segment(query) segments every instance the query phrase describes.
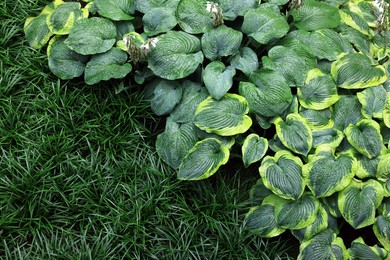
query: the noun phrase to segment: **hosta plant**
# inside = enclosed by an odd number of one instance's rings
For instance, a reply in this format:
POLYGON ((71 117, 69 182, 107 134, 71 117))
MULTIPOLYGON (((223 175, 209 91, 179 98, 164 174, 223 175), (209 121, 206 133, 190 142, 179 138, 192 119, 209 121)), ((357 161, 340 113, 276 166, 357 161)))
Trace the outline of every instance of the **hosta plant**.
POLYGON ((46 45, 50 70, 63 80, 83 76, 87 85, 114 78, 126 78, 128 82, 145 86, 145 98, 150 99, 152 111, 166 118, 165 130, 157 136, 156 149, 162 160, 177 170, 177 177, 182 180, 202 180, 216 173, 221 166, 227 164, 232 155, 241 157, 244 166, 258 174, 259 179, 250 192, 252 201, 257 204, 246 214, 245 225, 249 230, 263 237, 275 237, 288 230, 301 242, 298 259, 390 259, 390 64, 389 1, 337 0, 270 0, 263 2, 255 0, 236 1, 228 0, 216 0, 212 2, 201 0, 93 0, 78 2, 56 0, 44 8, 37 17, 27 19, 25 26, 26 37, 32 47, 41 48, 46 45), (340 232, 340 225, 347 225, 354 229, 370 228, 375 236, 377 245, 366 245, 363 237, 356 237, 349 246, 342 239, 351 235, 340 232))

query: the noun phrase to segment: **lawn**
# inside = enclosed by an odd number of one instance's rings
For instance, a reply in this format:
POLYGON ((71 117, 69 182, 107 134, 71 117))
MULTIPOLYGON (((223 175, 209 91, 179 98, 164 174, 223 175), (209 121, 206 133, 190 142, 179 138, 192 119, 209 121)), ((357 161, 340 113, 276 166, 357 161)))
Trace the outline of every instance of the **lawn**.
POLYGON ((36 15, 48 1, 38 0, 5 0, 0 3, 0 235, 0 258, 5 259, 271 259, 288 258, 288 237, 270 240, 262 239, 247 232, 242 222, 249 206, 248 191, 259 176, 255 168, 244 170, 233 163, 224 167, 212 178, 197 182, 184 182, 176 180, 176 173, 158 159, 154 146, 156 136, 164 127, 164 121, 154 117, 149 107, 149 102, 142 98, 142 87, 133 86, 119 92, 120 81, 112 81, 93 86, 86 86, 81 80, 61 81, 51 74, 48 68, 45 50, 37 51, 30 48, 24 39, 23 24, 26 17, 36 15))

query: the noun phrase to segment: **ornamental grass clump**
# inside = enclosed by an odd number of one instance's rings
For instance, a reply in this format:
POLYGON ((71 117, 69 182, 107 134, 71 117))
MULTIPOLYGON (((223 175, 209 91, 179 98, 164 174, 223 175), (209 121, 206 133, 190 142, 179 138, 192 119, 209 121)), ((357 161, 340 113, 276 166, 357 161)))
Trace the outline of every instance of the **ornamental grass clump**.
POLYGON ((145 97, 151 100, 151 107, 155 114, 166 117, 166 130, 157 136, 156 149, 162 160, 177 170, 178 180, 202 180, 216 173, 221 166, 227 164, 232 153, 240 153, 245 167, 258 168, 259 180, 250 192, 252 200, 258 203, 246 214, 245 223, 247 228, 262 237, 275 237, 289 230, 301 243, 298 259, 314 259, 320 255, 325 259, 390 259, 390 67, 389 2, 385 1, 307 0, 303 1, 269 0, 263 3, 256 0, 235 1, 173 0, 162 1, 144 0, 95 0, 84 3, 56 1, 45 7, 38 17, 27 19, 25 27, 26 37, 32 47, 40 48, 48 44, 47 52, 51 71, 63 80, 83 76, 87 85, 114 78, 126 78, 128 82, 145 86, 145 97), (358 237, 348 246, 343 241, 346 235, 339 228, 344 224, 354 229, 371 228, 378 245, 366 245, 363 237, 358 237))

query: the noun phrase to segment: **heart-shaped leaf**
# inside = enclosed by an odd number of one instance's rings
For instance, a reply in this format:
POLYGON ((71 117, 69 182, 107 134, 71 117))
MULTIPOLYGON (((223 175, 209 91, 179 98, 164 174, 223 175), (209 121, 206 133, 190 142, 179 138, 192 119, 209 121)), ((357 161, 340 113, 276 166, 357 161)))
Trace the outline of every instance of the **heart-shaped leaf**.
POLYGON ((73 25, 75 21, 88 17, 89 13, 87 9, 81 9, 81 4, 76 2, 66 2, 62 4, 55 8, 53 12, 46 17, 46 21, 47 25, 52 33, 59 35, 64 35, 69 34, 73 25))
POLYGON ((233 85, 233 78, 236 73, 235 69, 231 66, 227 67, 222 62, 218 61, 213 61, 207 65, 204 71, 203 76, 203 80, 206 87, 208 91, 213 98, 217 100, 221 99, 229 90, 233 85))
POLYGON ((114 78, 124 78, 132 69, 131 64, 127 63, 127 54, 121 50, 117 48, 111 48, 108 52, 94 55, 88 63, 86 64, 84 77, 87 84, 92 85, 97 83, 103 80, 108 80, 114 78))
POLYGON ((331 128, 334 126, 334 121, 330 118, 332 117, 332 113, 330 109, 319 110, 305 109, 301 107, 299 113, 302 116, 306 119, 308 124, 311 129, 316 130, 331 128))
POLYGON ((248 167, 249 165, 258 161, 264 156, 267 151, 268 147, 268 140, 255 134, 251 134, 246 137, 242 146, 242 157, 244 165, 244 167, 248 167))
POLYGON ((348 250, 349 254, 352 259, 379 259, 377 260, 384 259, 382 260, 388 259, 388 257, 389 253, 384 249, 376 245, 372 246, 367 246, 363 239, 360 237, 351 242, 351 246, 348 250))
POLYGON ((388 153, 384 155, 379 157, 378 159, 379 159, 377 166, 377 170, 375 174, 375 177, 379 180, 386 182, 389 178, 390 180, 390 153, 388 153))
POLYGON ((61 79, 65 80, 70 79, 81 76, 83 74, 85 66, 89 58, 75 52, 68 48, 68 47, 64 42, 66 38, 64 37, 54 37, 49 43, 47 51, 49 68, 53 73, 55 75, 61 79))
POLYGON ((375 121, 370 119, 364 119, 360 121, 355 125, 351 124, 344 130, 344 132, 348 141, 357 151, 371 159, 378 156, 382 152, 384 147, 383 144, 383 139, 380 133, 380 128, 379 124, 375 121))
POLYGON ((154 8, 157 8, 162 7, 171 9, 175 11, 177 7, 180 0, 134 0, 134 3, 136 10, 142 13, 146 13, 150 10, 154 8))
POLYGON ((347 152, 339 154, 338 156, 334 156, 330 147, 328 150, 322 151, 309 157, 309 162, 303 166, 303 174, 307 179, 307 185, 312 192, 317 198, 329 196, 345 188, 350 183, 354 176, 357 167, 357 163, 355 158, 352 154, 347 152))
POLYGON ((377 217, 376 221, 373 226, 373 229, 374 233, 379 241, 389 253, 390 251, 390 215, 381 215, 377 217))
POLYGON ((212 20, 211 15, 207 10, 206 5, 207 7, 207 0, 181 0, 177 7, 176 14, 178 21, 179 25, 184 31, 188 33, 195 34, 204 33, 213 28, 213 24, 212 20))
POLYGON ((313 69, 308 71, 304 84, 298 90, 298 97, 301 105, 306 108, 311 109, 317 110, 321 110, 329 107, 338 101, 339 98, 336 85, 331 76, 322 72, 321 70, 317 69, 313 69))
POLYGON ((289 29, 288 23, 286 21, 285 17, 282 16, 279 9, 277 5, 267 3, 265 4, 261 4, 258 8, 249 10, 245 13, 244 20, 241 30, 243 32, 251 37, 261 44, 266 44, 273 40, 281 38, 286 35, 289 29))
POLYGON ((199 104, 195 114, 194 121, 196 126, 209 133, 214 133, 223 136, 230 136, 246 132, 252 124, 252 120, 247 114, 249 111, 248 103, 245 98, 236 94, 226 94, 224 97, 217 101, 210 96, 205 100, 199 104))
POLYGON ((177 25, 177 21, 175 15, 175 10, 170 8, 162 7, 153 8, 146 12, 142 19, 145 35, 152 36, 167 32, 169 31, 177 25))
POLYGON ((86 19, 82 19, 75 22, 65 43, 67 44, 69 48, 83 55, 89 55, 106 52, 112 48, 116 41, 116 28, 114 24, 109 20, 104 18, 98 17, 94 17, 86 19))
POLYGON ((214 2, 216 2, 221 6, 223 13, 224 20, 231 21, 235 20, 238 16, 243 16, 248 10, 253 9, 257 7, 259 2, 256 0, 243 0, 239 1, 233 0, 217 0, 214 2))
POLYGON ((159 41, 156 46, 149 55, 148 60, 148 67, 158 76, 166 79, 173 80, 186 77, 194 72, 203 61, 203 55, 200 49, 200 42, 198 38, 184 32, 170 31, 158 37, 159 41))
POLYGON ((135 9, 134 0, 94 0, 93 2, 96 7, 99 14, 100 15, 115 21, 130 20, 132 20, 134 17, 131 15, 134 14, 135 9))
POLYGON ((334 125, 336 129, 343 131, 349 124, 355 124, 363 118, 361 111, 362 106, 355 95, 341 95, 339 101, 334 104, 333 109, 333 115, 334 125))
MULTIPOLYGON (((375 177, 377 173, 378 165, 380 161, 381 157, 372 158, 372 159, 369 158, 364 155, 361 154, 356 151, 354 155, 357 160, 358 164, 358 168, 355 174, 358 178, 362 179, 366 178, 375 177)), ((378 179, 381 179, 378 177, 377 175, 378 179)))
POLYGON ((352 44, 361 52, 366 54, 370 54, 370 40, 368 36, 349 26, 345 24, 341 24, 339 27, 340 33, 340 35, 346 39, 352 44))
POLYGON ((369 36, 370 38, 371 34, 371 31, 369 26, 366 20, 362 15, 362 13, 359 9, 355 4, 348 1, 348 2, 339 12, 342 22, 363 34, 369 36))
POLYGON ((364 227, 371 225, 375 222, 375 210, 380 204, 383 198, 384 192, 382 185, 378 182, 372 179, 371 179, 366 182, 357 181, 353 181, 343 190, 339 194, 338 205, 341 213, 344 218, 350 225, 356 229, 364 227))
POLYGON ((370 87, 379 85, 386 81, 387 79, 385 68, 381 65, 373 65, 370 57, 362 53, 343 53, 338 56, 338 58, 332 65, 331 70, 331 74, 336 82, 339 88, 354 89, 358 89, 370 87))
POLYGON ((214 138, 208 138, 201 141, 197 142, 194 146, 185 157, 179 168, 178 177, 179 180, 199 180, 207 178, 214 174, 218 170, 220 166, 226 164, 229 158, 229 149, 225 146, 218 140, 214 138))
POLYGON ((303 165, 301 160, 293 155, 289 152, 284 150, 276 153, 274 157, 267 156, 263 160, 260 168, 259 169, 260 174, 263 180, 264 185, 274 193, 279 196, 286 199, 291 199, 295 200, 302 196, 306 182, 302 175, 302 167, 303 165))
POLYGON ((198 141, 196 133, 196 127, 192 123, 182 124, 175 123, 171 118, 167 118, 166 127, 165 131, 157 136, 156 145, 156 150, 158 154, 162 160, 173 168, 178 169, 183 159, 194 145, 198 141))
POLYGON ((282 143, 293 152, 306 156, 310 150, 312 146, 312 140, 313 142, 311 131, 306 121, 303 117, 298 114, 289 114, 284 122, 280 117, 275 120, 274 123, 276 127, 276 132, 282 143))
POLYGON ((248 47, 242 47, 237 54, 233 56, 230 62, 233 67, 241 71, 246 75, 248 76, 256 70, 258 69, 259 65, 259 63, 257 55, 253 50, 248 47))
POLYGON ((272 191, 265 187, 265 186, 261 178, 257 180, 255 185, 253 185, 249 192, 249 195, 250 201, 259 205, 262 204, 263 200, 269 195, 272 194, 272 191))
POLYGON ((46 18, 48 17, 48 14, 42 14, 37 17, 30 17, 26 19, 24 26, 24 32, 28 43, 32 48, 39 49, 46 45, 47 43, 50 39, 53 34, 50 30, 46 22, 46 18))
POLYGON ((313 147, 315 148, 321 145, 325 144, 333 148, 335 148, 339 146, 342 141, 344 137, 344 136, 343 132, 333 128, 329 128, 325 129, 315 130, 312 131, 313 141, 313 147))
POLYGON ((376 86, 378 87, 374 87, 368 88, 356 94, 359 101, 362 105, 362 114, 367 118, 372 118, 372 117, 381 119, 383 116, 383 111, 386 105, 387 93, 383 86, 376 86))
POLYGON ((383 116, 382 114, 383 120, 384 125, 388 128, 390 128, 390 94, 388 91, 387 96, 386 104, 383 110, 383 116))

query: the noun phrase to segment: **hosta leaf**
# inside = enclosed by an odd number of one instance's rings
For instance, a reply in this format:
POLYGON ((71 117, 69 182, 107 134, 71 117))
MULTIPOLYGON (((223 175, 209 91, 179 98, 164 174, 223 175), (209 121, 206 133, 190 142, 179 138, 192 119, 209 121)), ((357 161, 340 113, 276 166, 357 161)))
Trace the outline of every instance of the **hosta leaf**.
POLYGON ((276 221, 274 214, 274 206, 267 204, 268 205, 263 205, 256 207, 251 208, 247 214, 245 218, 246 228, 257 235, 264 237, 275 237, 279 235, 285 231, 285 229, 279 228, 276 221))
POLYGON ((206 87, 208 91, 213 98, 217 100, 221 99, 229 90, 233 85, 233 78, 236 73, 235 69, 231 66, 227 67, 222 62, 218 61, 213 61, 207 65, 204 71, 203 76, 203 80, 206 87))
POLYGON ((289 48, 281 46, 274 46, 268 53, 268 57, 263 55, 262 61, 264 68, 274 70, 278 72, 283 75, 290 85, 295 86, 302 86, 304 82, 307 72, 315 66, 315 58, 309 59, 308 60, 298 54, 293 50, 289 48))
POLYGON ((374 87, 368 88, 356 94, 359 101, 362 105, 362 114, 367 118, 371 118, 373 117, 381 119, 383 115, 383 111, 385 107, 386 103, 387 92, 386 91, 382 86, 376 86, 378 87, 374 87))
POLYGON ((261 44, 266 44, 273 40, 281 38, 286 35, 289 29, 288 23, 285 18, 280 13, 280 11, 277 5, 267 3, 265 4, 261 4, 258 8, 249 10, 245 13, 244 20, 241 30, 243 32, 251 37, 261 44))
MULTIPOLYGON (((117 33, 116 40, 124 42, 123 41, 123 39, 125 35, 131 32, 134 32, 135 30, 133 23, 130 21, 117 21, 116 23, 115 21, 116 30, 117 28, 117 33)), ((126 49, 127 51, 127 48, 126 49)))
POLYGON ((173 168, 178 169, 183 159, 198 140, 196 134, 196 127, 192 123, 184 124, 179 124, 175 122, 174 123, 169 117, 166 122, 166 130, 162 133, 157 136, 156 145, 156 150, 159 156, 162 160, 173 168))
POLYGON ((317 110, 321 110, 329 107, 338 101, 339 98, 336 85, 331 76, 322 72, 318 69, 313 69, 308 71, 304 84, 298 90, 298 97, 301 105, 306 108, 311 109, 317 110))
POLYGON ((74 22, 80 19, 87 18, 89 13, 87 9, 80 9, 82 4, 75 2, 67 2, 60 5, 56 8, 54 10, 51 14, 46 17, 46 21, 47 25, 52 33, 59 35, 64 35, 68 34, 73 26, 74 22))
POLYGON ((344 130, 344 132, 349 143, 358 151, 369 158, 377 157, 381 152, 383 148, 383 139, 380 133, 380 128, 379 124, 375 121, 370 119, 364 119, 360 121, 355 125, 351 124, 344 130))
POLYGON ((334 193, 333 195, 327 197, 323 197, 322 200, 323 204, 331 215, 336 218, 338 218, 342 217, 341 213, 338 207, 338 193, 334 193))
POLYGON ((324 230, 328 227, 328 214, 324 207, 320 205, 317 214, 315 221, 310 225, 305 228, 297 230, 292 230, 292 234, 300 241, 308 240, 320 232, 324 230))
POLYGON ((351 182, 349 186, 339 193, 339 198, 338 202, 339 208, 343 217, 350 225, 356 229, 364 227, 371 225, 375 222, 375 210, 380 204, 383 198, 384 192, 382 185, 378 182, 372 179, 365 182, 355 181, 351 182))
POLYGON ((331 73, 339 88, 343 88, 350 89, 358 89, 381 85, 387 78, 385 68, 381 65, 372 66, 371 58, 362 53, 343 53, 338 56, 338 58, 332 65, 331 69, 331 73))
POLYGON ((204 34, 201 39, 202 49, 203 53, 205 57, 211 60, 215 60, 222 57, 229 56, 234 54, 238 51, 242 41, 243 35, 240 31, 235 30, 224 25, 218 27, 210 30, 204 34))
POLYGON ((158 37, 159 41, 156 46, 149 55, 148 62, 148 66, 156 75, 166 79, 173 80, 183 78, 193 73, 203 61, 203 55, 200 49, 200 42, 198 38, 184 32, 171 31, 158 37))
POLYGON ((390 251, 390 215, 384 216, 381 215, 377 217, 376 221, 373 226, 373 229, 376 236, 379 241, 388 252, 390 251))
POLYGON ((54 37, 50 42, 47 50, 48 60, 49 67, 53 74, 63 80, 70 79, 81 76, 83 74, 85 66, 89 58, 75 52, 68 48, 64 42, 65 38, 63 37, 54 37))
POLYGON ((275 116, 283 113, 288 107, 292 101, 292 95, 291 90, 285 79, 281 75, 274 71, 262 69, 252 74, 250 78, 254 84, 247 82, 240 82, 239 87, 239 93, 247 99, 250 107, 250 111, 267 117, 275 116))
POLYGON ((115 21, 128 20, 132 20, 134 17, 131 15, 134 14, 135 9, 134 0, 94 0, 93 2, 96 7, 99 14, 99 15, 110 19, 115 21))
POLYGON ((368 36, 353 28, 345 24, 339 25, 340 35, 346 39, 352 44, 361 52, 368 54, 370 53, 370 40, 368 36))
POLYGON ((252 124, 252 120, 247 114, 249 111, 248 103, 245 98, 236 94, 226 94, 224 97, 217 101, 210 96, 207 99, 200 103, 195 113, 194 121, 196 126, 209 133, 214 133, 223 136, 230 136, 246 132, 252 124))
POLYGON ((343 130, 350 124, 355 124, 363 118, 361 111, 362 106, 355 95, 342 95, 339 100, 333 107, 333 112, 334 126, 339 130, 343 130))
POLYGON ((24 31, 27 41, 32 48, 39 49, 43 47, 48 42, 50 38, 53 34, 50 30, 46 22, 47 14, 42 14, 37 17, 30 17, 26 19, 24 26, 24 31))
POLYGON ((306 182, 302 175, 302 167, 303 165, 301 160, 293 155, 287 151, 281 151, 276 153, 274 157, 267 156, 263 160, 259 171, 265 186, 279 196, 286 199, 291 199, 295 200, 302 196, 306 182))
POLYGON ((185 32, 193 34, 205 33, 213 27, 212 19, 206 8, 206 0, 181 0, 177 6, 176 15, 180 26, 185 32))
POLYGON ((201 141, 197 142, 193 148, 189 152, 185 157, 179 168, 178 177, 179 180, 199 180, 207 178, 214 174, 218 170, 220 166, 226 164, 229 158, 229 149, 225 146, 219 140, 212 138, 208 138, 201 141))
POLYGON ((387 128, 390 128, 390 93, 387 93, 387 97, 386 104, 384 108, 382 118, 383 116, 383 122, 387 128))
POLYGON ((230 62, 233 67, 241 71, 246 75, 248 76, 255 71, 259 67, 259 63, 257 55, 253 50, 248 47, 242 47, 244 48, 240 48, 238 53, 232 57, 231 61, 230 62))
POLYGON ((142 19, 145 34, 149 36, 152 36, 167 32, 169 31, 176 26, 177 22, 175 15, 175 10, 169 8, 163 7, 159 7, 157 8, 153 8, 146 12, 142 19))
POLYGON ((311 129, 316 130, 331 128, 334 126, 334 122, 331 118, 332 112, 328 109, 320 110, 304 109, 302 107, 300 112, 299 110, 299 114, 304 117, 307 121, 308 124, 311 129))
POLYGON ((371 34, 369 26, 367 22, 361 14, 361 10, 358 9, 354 3, 350 3, 350 1, 349 0, 342 10, 339 10, 339 12, 342 22, 346 24, 356 30, 365 35, 370 36, 371 34))
POLYGON ((326 128, 328 129, 324 129, 316 130, 312 131, 313 141, 313 147, 317 147, 320 145, 326 144, 331 147, 335 148, 339 146, 344 137, 344 136, 343 132, 333 128, 326 128))
POLYGON ((312 146, 312 140, 313 142, 311 131, 304 118, 297 114, 291 114, 286 117, 286 121, 280 118, 276 119, 274 123, 276 127, 276 132, 282 143, 288 148, 294 152, 306 156, 310 150, 312 146))
POLYGON ((180 101, 183 93, 183 89, 181 85, 176 81, 170 81, 162 79, 156 79, 147 85, 145 92, 145 96, 147 99, 151 99, 151 107, 153 111, 156 115, 164 115, 170 113, 180 101))
POLYGON ((229 149, 231 149, 234 144, 236 139, 234 137, 230 136, 222 136, 215 134, 211 133, 207 133, 207 132, 202 130, 198 128, 196 128, 196 132, 199 140, 207 139, 208 138, 213 138, 219 140, 222 144, 224 146, 228 148, 229 149))
POLYGON ((373 158, 371 159, 357 152, 354 155, 357 160, 358 164, 358 168, 355 174, 358 178, 362 179, 370 177, 374 177, 377 173, 378 166, 380 159, 380 157, 373 158))
POLYGON ((337 27, 340 23, 341 19, 340 18, 339 12, 337 7, 324 3, 318 2, 314 0, 305 0, 304 4, 300 8, 292 10, 292 15, 294 19, 294 23, 297 28, 308 31, 312 31, 320 29, 333 28, 337 27))
POLYGON ((351 242, 351 247, 348 249, 351 259, 365 259, 386 260, 388 256, 388 252, 382 248, 381 248, 376 245, 372 246, 368 246, 361 237, 360 237, 351 242))
POLYGON ((94 55, 88 63, 86 64, 84 77, 87 84, 92 85, 97 83, 103 80, 106 81, 113 78, 124 78, 132 69, 131 64, 127 63, 127 54, 121 50, 117 48, 111 48, 108 52, 94 55))
POLYGON ((82 19, 75 22, 65 43, 67 44, 69 48, 79 53, 84 55, 88 55, 100 53, 104 53, 112 48, 116 41, 116 28, 114 24, 109 20, 104 18, 98 17, 94 17, 86 19, 82 19))
POLYGON ((303 242, 300 246, 300 252, 297 259, 300 260, 323 259, 333 259, 348 260, 348 252, 341 238, 337 237, 335 233, 331 229, 326 229, 309 240, 303 242))
POLYGON ((264 156, 267 151, 268 147, 268 140, 255 134, 251 134, 246 137, 242 146, 242 157, 245 168, 246 167, 250 166, 249 165, 258 161, 264 156))
POLYGON ((174 10, 176 10, 177 6, 180 1, 181 0, 134 0, 135 9, 142 13, 146 13, 150 10, 154 8, 163 7, 168 8, 174 10))
POLYGON ((257 180, 255 185, 252 186, 249 192, 249 197, 251 202, 252 202, 256 205, 260 205, 263 201, 268 195, 272 194, 272 191, 271 191, 267 188, 265 186, 261 178, 257 180))
POLYGON ((180 102, 171 113, 171 117, 173 121, 177 122, 182 123, 192 122, 196 109, 200 102, 206 99, 209 95, 209 94, 206 88, 201 86, 199 83, 192 82, 187 80, 188 81, 183 82, 183 93, 182 98, 180 102))
POLYGON ((329 196, 345 188, 351 181, 357 168, 357 161, 351 153, 342 153, 335 157, 331 151, 327 151, 316 154, 309 158, 309 163, 303 166, 303 174, 307 179, 307 185, 312 192, 317 198, 329 196))
POLYGON ((375 175, 377 179, 385 182, 386 180, 390 179, 390 153, 380 156, 379 161, 377 166, 377 170, 375 175))
POLYGON ((310 194, 306 193, 301 197, 294 201, 284 201, 286 202, 275 205, 275 213, 277 225, 282 228, 295 230, 304 228, 309 226, 315 221, 318 210, 320 205, 319 201, 310 194))
POLYGON ((232 21, 236 19, 237 16, 242 16, 250 9, 252 9, 258 7, 258 1, 256 0, 243 0, 239 1, 233 0, 217 0, 213 2, 215 2, 219 4, 221 6, 223 13, 224 20, 232 21))
POLYGON ((269 148, 274 152, 282 151, 284 150, 288 150, 288 148, 284 146, 277 134, 275 134, 273 138, 274 139, 269 140, 269 148))

